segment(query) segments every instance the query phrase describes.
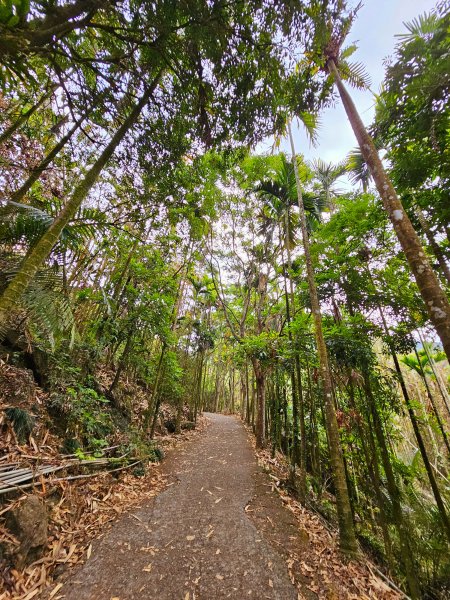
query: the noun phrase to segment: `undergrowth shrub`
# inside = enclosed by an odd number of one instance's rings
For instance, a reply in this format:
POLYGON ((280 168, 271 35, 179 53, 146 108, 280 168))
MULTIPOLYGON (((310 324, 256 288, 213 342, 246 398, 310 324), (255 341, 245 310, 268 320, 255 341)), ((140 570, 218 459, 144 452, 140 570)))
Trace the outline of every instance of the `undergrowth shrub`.
POLYGON ((78 441, 85 450, 99 450, 108 445, 107 437, 114 432, 114 425, 109 406, 109 401, 92 389, 78 384, 74 384, 66 388, 65 393, 53 393, 50 397, 48 405, 50 410, 58 415, 61 420, 67 437, 78 441))

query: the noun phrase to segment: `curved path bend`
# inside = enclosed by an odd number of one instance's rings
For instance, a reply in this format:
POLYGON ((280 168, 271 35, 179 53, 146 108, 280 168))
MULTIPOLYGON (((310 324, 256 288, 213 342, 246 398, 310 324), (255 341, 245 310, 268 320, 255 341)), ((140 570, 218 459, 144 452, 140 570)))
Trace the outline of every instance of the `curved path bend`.
POLYGON ((119 519, 109 532, 95 544, 90 559, 75 572, 60 591, 65 600, 215 600, 228 598, 236 600, 298 600, 297 590, 290 580, 286 563, 285 540, 294 540, 299 533, 292 518, 271 489, 270 479, 259 470, 245 429, 236 418, 208 413, 210 423, 205 432, 172 454, 163 468, 174 478, 172 484, 156 498, 119 519), (259 514, 259 519, 250 520, 249 515, 253 510, 244 510, 250 500, 258 495, 270 497, 269 515, 264 515, 266 499, 251 508, 259 514), (271 531, 269 535, 266 526, 269 522, 271 531))

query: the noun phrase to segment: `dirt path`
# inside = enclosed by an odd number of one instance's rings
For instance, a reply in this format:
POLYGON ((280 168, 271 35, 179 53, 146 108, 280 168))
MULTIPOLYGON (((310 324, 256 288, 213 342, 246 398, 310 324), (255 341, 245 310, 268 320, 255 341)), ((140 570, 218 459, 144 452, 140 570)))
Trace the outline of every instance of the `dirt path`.
POLYGON ((295 524, 270 490, 270 479, 259 472, 251 445, 242 424, 236 418, 210 414, 211 422, 205 433, 171 456, 166 467, 174 477, 173 483, 152 502, 122 517, 106 535, 94 545, 90 559, 70 579, 59 592, 67 600, 130 600, 139 599, 172 600, 261 599, 297 600, 297 592, 289 579, 285 554, 281 552, 283 537, 295 543, 295 524), (244 508, 256 493, 256 501, 252 508, 260 517, 251 521, 244 508), (271 517, 262 516, 269 503, 271 517), (262 522, 271 524, 270 533, 262 522))

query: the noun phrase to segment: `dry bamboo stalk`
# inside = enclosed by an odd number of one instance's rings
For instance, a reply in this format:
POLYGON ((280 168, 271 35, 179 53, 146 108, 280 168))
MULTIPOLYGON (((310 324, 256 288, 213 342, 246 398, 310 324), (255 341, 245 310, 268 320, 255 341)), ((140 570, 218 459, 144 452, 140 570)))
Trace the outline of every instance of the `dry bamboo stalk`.
MULTIPOLYGON (((81 475, 77 476, 69 476, 55 479, 48 481, 48 484, 65 481, 70 481, 75 479, 88 478, 95 477, 104 474, 108 474, 131 468, 132 467, 143 462, 142 459, 126 465, 106 471, 102 470, 92 474, 81 475)), ((41 485, 44 483, 40 480, 35 480, 35 481, 22 485, 14 484, 9 487, 3 488, 0 487, 0 494, 7 493, 15 489, 20 490, 26 489, 37 485, 41 485)))
MULTIPOLYGON (((14 489, 21 489, 42 483, 38 481, 33 481, 32 483, 26 484, 30 479, 35 479, 41 476, 51 474, 61 470, 68 469, 75 466, 102 466, 125 459, 125 455, 119 458, 111 459, 104 458, 91 460, 75 460, 69 461, 61 465, 46 465, 32 469, 21 469, 17 471, 11 471, 5 474, 0 474, 0 494, 6 493, 14 489)), ((71 476, 60 478, 54 481, 62 481, 86 477, 95 476, 103 472, 108 473, 128 468, 143 461, 142 460, 114 469, 100 472, 88 475, 71 476)))

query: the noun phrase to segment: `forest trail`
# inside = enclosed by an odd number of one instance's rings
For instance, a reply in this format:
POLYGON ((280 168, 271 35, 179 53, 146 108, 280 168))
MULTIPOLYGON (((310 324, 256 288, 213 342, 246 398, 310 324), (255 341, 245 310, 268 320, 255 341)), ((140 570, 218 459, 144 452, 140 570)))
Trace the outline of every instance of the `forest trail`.
POLYGON ((296 600, 299 594, 289 578, 285 557, 274 548, 283 547, 281 542, 294 543, 303 544, 298 526, 271 489, 269 478, 259 470, 253 450, 244 427, 236 418, 208 413, 210 423, 205 432, 182 448, 174 451, 163 468, 174 478, 169 487, 152 501, 122 517, 104 537, 94 545, 91 556, 83 566, 75 572, 60 591, 65 600, 113 600, 154 599, 163 600, 262 599, 296 600), (269 521, 272 525, 270 534, 263 525, 258 529, 250 519, 250 513, 262 510, 270 513, 254 521, 258 524, 269 521), (257 495, 251 511, 245 512, 246 505, 257 495), (275 543, 268 542, 276 536, 275 543))

